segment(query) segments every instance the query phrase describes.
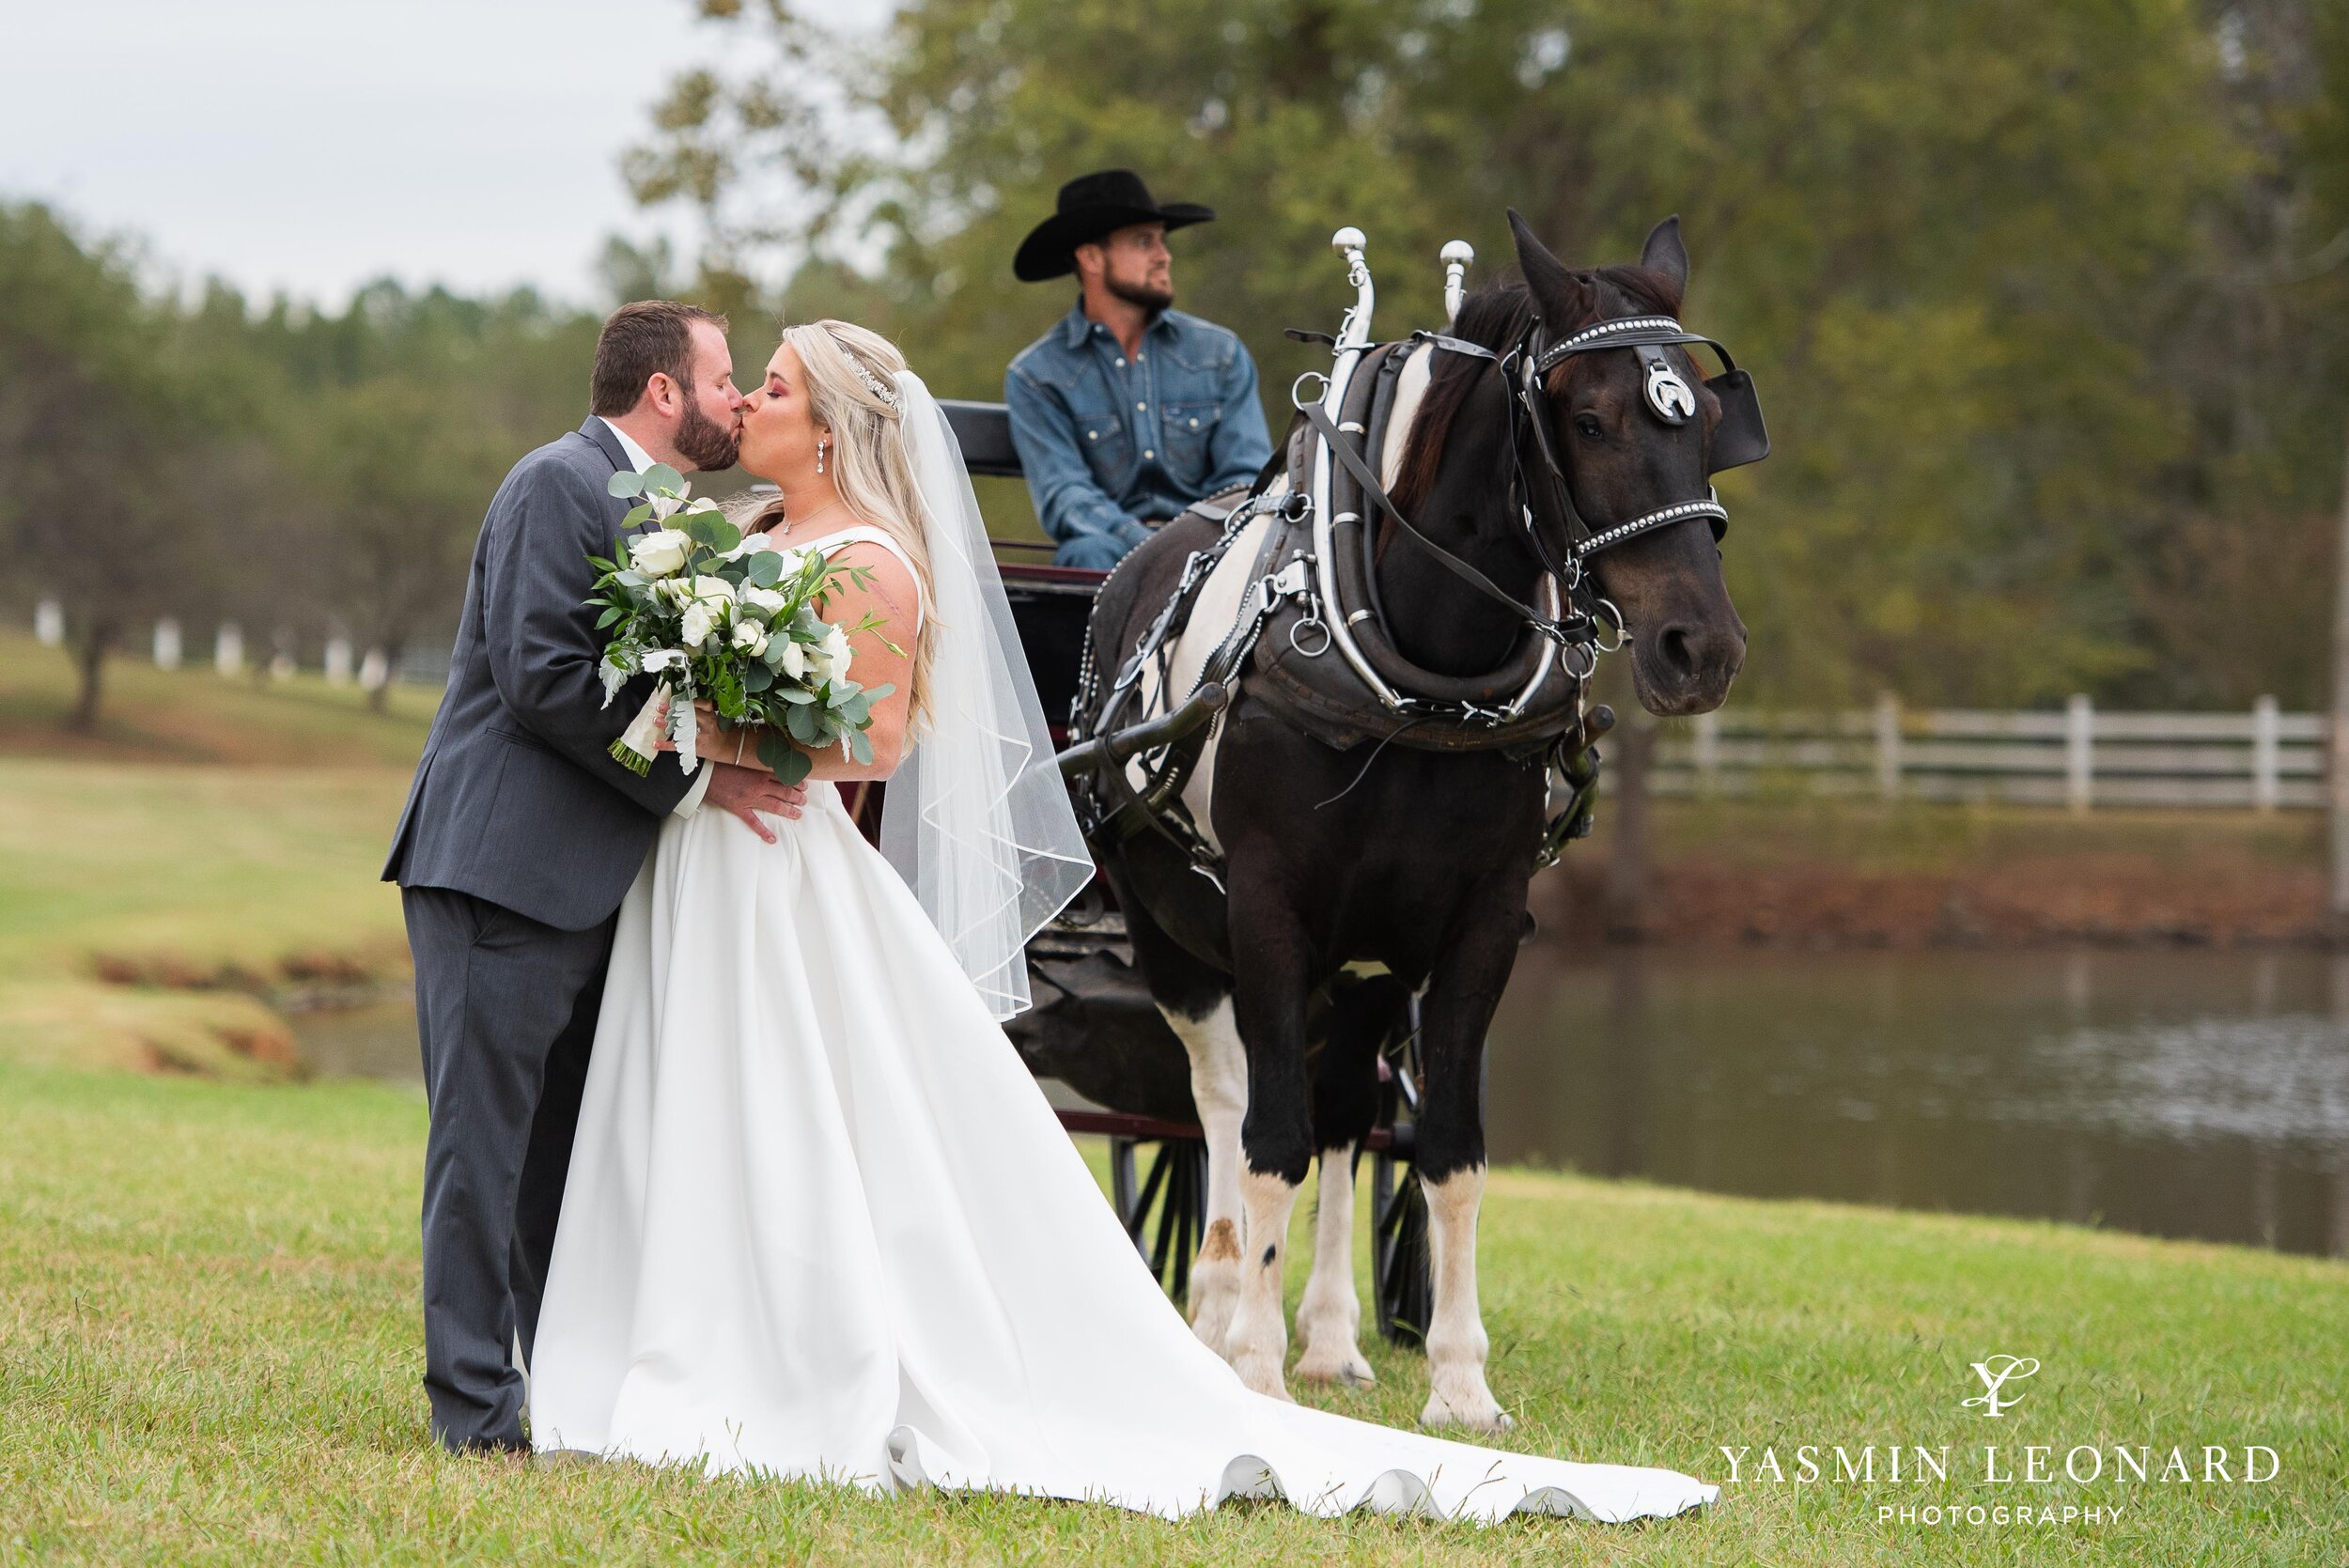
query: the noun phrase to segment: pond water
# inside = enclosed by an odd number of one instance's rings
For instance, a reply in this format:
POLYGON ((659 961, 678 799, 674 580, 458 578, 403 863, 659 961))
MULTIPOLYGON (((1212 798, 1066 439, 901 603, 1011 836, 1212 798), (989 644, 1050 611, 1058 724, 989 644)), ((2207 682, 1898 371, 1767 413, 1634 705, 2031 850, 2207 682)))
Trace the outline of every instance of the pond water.
POLYGON ((2349 1256, 2349 958, 2286 951, 1807 954, 1618 949, 1585 958, 1532 946, 1524 951, 1492 1032, 1487 1123, 1490 1157, 1740 1194, 1818 1197, 1915 1208, 2046 1217, 2160 1234, 2349 1256))
MULTIPOLYGON (((2290 951, 1814 953, 1618 949, 1585 956, 1538 945, 1524 949, 1492 1032, 1487 1146, 1493 1158, 1749 1195, 1817 1197, 1917 1208, 2044 1217, 2162 1234, 2349 1256, 2349 958, 2290 951)), ((296 1033, 319 1072, 420 1080, 412 1013, 403 1001, 295 1017, 296 1033)))

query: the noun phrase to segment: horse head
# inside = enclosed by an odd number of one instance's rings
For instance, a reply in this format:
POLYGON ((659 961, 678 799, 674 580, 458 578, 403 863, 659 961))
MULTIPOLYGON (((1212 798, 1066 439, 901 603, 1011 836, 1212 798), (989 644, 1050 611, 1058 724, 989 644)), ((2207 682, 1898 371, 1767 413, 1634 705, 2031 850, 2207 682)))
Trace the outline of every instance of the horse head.
MULTIPOLYGON (((1544 389, 1549 438, 1583 525, 1593 533, 1710 494, 1711 447, 1722 415, 1721 402, 1681 346, 1667 346, 1643 353, 1620 349, 1570 355, 1546 373, 1544 389)), ((1747 632, 1727 593, 1712 518, 1699 514, 1640 533, 1588 557, 1596 591, 1620 611, 1631 650, 1635 689, 1643 707, 1664 717, 1709 711, 1721 705, 1744 658, 1747 632)), ((1666 219, 1649 234, 1638 266, 1579 271, 1563 265, 1513 210, 1509 214, 1521 271, 1549 341, 1556 344, 1599 321, 1628 317, 1676 317, 1689 274, 1677 218, 1666 219)))

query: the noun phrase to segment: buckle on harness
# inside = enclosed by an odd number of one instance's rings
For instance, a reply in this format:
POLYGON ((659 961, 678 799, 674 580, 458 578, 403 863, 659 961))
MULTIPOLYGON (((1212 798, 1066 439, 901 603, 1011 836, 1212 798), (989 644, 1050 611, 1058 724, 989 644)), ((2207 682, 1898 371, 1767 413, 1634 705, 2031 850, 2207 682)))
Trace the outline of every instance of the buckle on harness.
POLYGON ((1268 609, 1279 600, 1309 594, 1312 584, 1311 561, 1300 553, 1278 570, 1259 580, 1265 608, 1268 609))

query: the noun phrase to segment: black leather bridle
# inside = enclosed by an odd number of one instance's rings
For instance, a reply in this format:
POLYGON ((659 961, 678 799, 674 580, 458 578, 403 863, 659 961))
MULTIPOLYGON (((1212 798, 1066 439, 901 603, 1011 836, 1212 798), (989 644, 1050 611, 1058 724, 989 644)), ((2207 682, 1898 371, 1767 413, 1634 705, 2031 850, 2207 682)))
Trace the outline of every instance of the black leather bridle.
MULTIPOLYGON (((1443 334, 1416 332, 1410 341, 1494 363, 1511 395, 1512 506, 1519 513, 1535 560, 1566 588, 1573 613, 1552 620, 1518 601, 1411 524, 1367 473, 1356 472, 1367 500, 1381 506, 1414 541, 1539 631, 1563 644, 1595 640, 1601 605, 1585 567, 1594 555, 1649 532, 1701 516, 1709 521, 1717 540, 1724 535, 1729 515, 1709 485, 1707 497, 1672 503, 1623 521, 1595 528, 1574 501, 1572 478, 1554 441, 1547 382, 1549 372, 1575 355, 1611 349, 1632 349, 1641 357, 1644 398, 1652 414, 1669 424, 1681 425, 1697 412, 1697 401, 1661 349, 1701 343, 1717 353, 1725 368, 1703 384, 1718 397, 1721 411, 1707 452, 1707 475, 1762 459, 1770 448, 1753 380, 1716 340, 1688 333, 1672 317, 1644 316, 1602 319, 1551 345, 1537 317, 1510 349, 1501 351, 1443 334), (1548 537, 1535 520, 1537 495, 1558 520, 1558 540, 1548 537), (1530 476, 1524 450, 1529 428, 1543 483, 1530 476)), ((1333 429, 1319 432, 1343 454, 1333 429)))

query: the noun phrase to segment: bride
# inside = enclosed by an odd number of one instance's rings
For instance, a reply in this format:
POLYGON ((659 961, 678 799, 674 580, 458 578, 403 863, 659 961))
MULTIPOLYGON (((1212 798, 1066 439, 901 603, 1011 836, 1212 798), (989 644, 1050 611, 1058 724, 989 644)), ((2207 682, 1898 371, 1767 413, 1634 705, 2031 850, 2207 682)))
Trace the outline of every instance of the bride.
MULTIPOLYGON (((1327 1515, 1360 1507, 1493 1520, 1521 1509, 1611 1520, 1672 1514, 1714 1498, 1717 1489, 1670 1470, 1581 1464, 1492 1451, 1346 1419, 1250 1392, 1163 1296, 998 1023, 1027 1004, 1022 946, 1091 877, 955 440, 928 392, 886 339, 846 322, 790 327, 745 410, 740 463, 783 491, 751 524, 780 549, 816 546, 865 572, 826 612, 846 625, 871 610, 886 624, 851 640, 855 678, 896 690, 874 707, 869 767, 830 750, 815 759, 804 813, 764 840, 731 813, 671 819, 622 906, 537 1341, 530 1398, 536 1448, 839 1481, 876 1491, 926 1484, 1099 1500, 1174 1518, 1244 1495, 1327 1515), (889 778, 881 854, 867 845, 842 807, 838 781, 889 778)), ((701 754, 729 757, 741 738, 705 721, 701 754)))

